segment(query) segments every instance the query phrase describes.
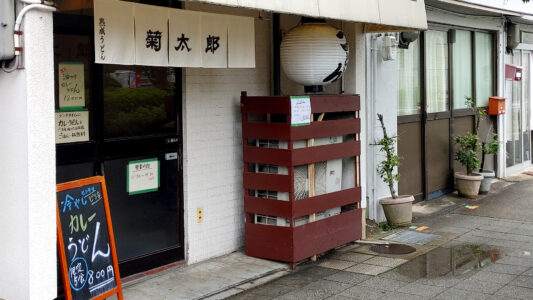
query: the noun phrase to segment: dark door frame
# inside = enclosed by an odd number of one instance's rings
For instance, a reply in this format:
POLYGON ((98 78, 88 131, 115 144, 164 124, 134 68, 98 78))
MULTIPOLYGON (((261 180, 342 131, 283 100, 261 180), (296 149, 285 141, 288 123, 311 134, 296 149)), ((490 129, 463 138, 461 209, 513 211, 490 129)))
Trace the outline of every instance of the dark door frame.
MULTIPOLYGON (((137 258, 120 262, 120 270, 122 277, 171 263, 184 260, 185 256, 184 235, 183 167, 183 137, 182 114, 182 68, 174 68, 175 79, 175 88, 174 99, 176 115, 176 126, 177 132, 170 134, 161 134, 137 137, 114 139, 104 139, 103 69, 102 65, 94 63, 94 51, 90 51, 92 72, 89 85, 91 93, 89 106, 87 107, 90 111, 90 141, 56 145, 56 162, 58 166, 84 162, 94 162, 94 175, 105 175, 103 160, 115 157, 135 156, 153 149, 164 150, 170 149, 178 154, 178 185, 179 189, 178 198, 178 223, 179 245, 170 249, 166 249, 137 258)), ((90 36, 92 50, 94 48, 93 16, 54 13, 54 34, 63 34, 85 36, 90 36)))

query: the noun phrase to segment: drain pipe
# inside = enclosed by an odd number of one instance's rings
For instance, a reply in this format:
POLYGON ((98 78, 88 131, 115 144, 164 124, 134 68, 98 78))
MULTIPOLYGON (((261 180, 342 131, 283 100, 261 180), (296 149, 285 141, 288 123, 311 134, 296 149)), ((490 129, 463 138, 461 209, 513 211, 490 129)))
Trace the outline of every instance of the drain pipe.
POLYGON ((20 56, 23 49, 20 45, 20 37, 23 33, 20 30, 21 24, 24 16, 29 10, 35 9, 52 12, 56 11, 56 8, 52 6, 46 5, 43 3, 49 3, 49 1, 38 1, 38 3, 40 4, 36 4, 37 1, 22 0, 22 3, 30 4, 24 7, 19 13, 16 19, 14 29, 14 44, 15 56, 12 67, 7 67, 7 62, 3 62, 2 66, 2 70, 8 73, 12 72, 18 68, 20 63, 20 56))
POLYGON ((369 145, 370 145, 370 150, 367 154, 367 159, 370 155, 371 159, 372 185, 371 200, 368 204, 373 219, 377 220, 378 216, 377 211, 377 184, 376 163, 376 150, 374 145, 375 137, 375 98, 377 67, 377 63, 376 42, 379 35, 375 34, 371 34, 370 49, 371 53, 370 58, 371 58, 370 69, 370 93, 367 93, 367 97, 370 101, 367 102, 367 108, 370 112, 368 120, 368 124, 367 128, 369 145))

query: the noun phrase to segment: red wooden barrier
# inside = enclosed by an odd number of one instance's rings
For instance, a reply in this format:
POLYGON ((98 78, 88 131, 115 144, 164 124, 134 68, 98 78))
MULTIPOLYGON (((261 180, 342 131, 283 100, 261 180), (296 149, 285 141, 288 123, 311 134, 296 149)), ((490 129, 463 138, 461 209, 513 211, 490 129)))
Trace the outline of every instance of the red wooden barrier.
POLYGON ((341 117, 327 118, 305 126, 291 127, 291 100, 290 96, 264 97, 249 97, 244 91, 241 96, 243 151, 243 184, 245 192, 244 203, 246 218, 245 235, 247 255, 258 257, 290 262, 292 267, 299 261, 361 238, 362 230, 360 174, 360 121, 359 116, 360 100, 358 95, 310 95, 311 111, 316 117, 322 113, 342 113, 341 117), (294 184, 296 166, 307 165, 338 159, 353 158, 355 177, 354 187, 296 200, 294 184), (325 145, 301 147, 302 141, 338 136, 354 136, 353 140, 325 145), (269 114, 281 116, 282 123, 248 121, 248 115, 266 115, 269 114), (252 166, 257 164, 273 165, 284 170, 276 174, 256 173, 252 166), (274 148, 258 147, 249 140, 275 140, 284 142, 284 147, 274 148), (254 215, 269 216, 274 220, 289 220, 283 224, 261 224, 255 222, 254 215), (315 216, 330 209, 341 207, 341 213, 322 219, 314 220, 315 216), (262 191, 262 193, 277 192, 278 199, 270 199, 265 196, 251 193, 251 191, 262 191), (299 224, 299 218, 313 215, 306 224, 299 224), (295 141, 300 141, 300 147, 294 148, 295 141), (287 195, 284 199, 280 199, 280 193, 287 195))

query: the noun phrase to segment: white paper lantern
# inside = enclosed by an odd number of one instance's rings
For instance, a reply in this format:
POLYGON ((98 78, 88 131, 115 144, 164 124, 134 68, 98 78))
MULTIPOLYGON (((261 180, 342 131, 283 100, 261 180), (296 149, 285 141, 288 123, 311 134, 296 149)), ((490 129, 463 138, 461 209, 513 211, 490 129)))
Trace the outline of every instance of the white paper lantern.
POLYGON ((281 65, 284 71, 289 78, 294 81, 305 86, 321 85, 325 85, 333 82, 340 77, 346 68, 348 61, 348 44, 345 36, 343 32, 330 25, 322 23, 308 23, 296 27, 287 32, 280 46, 280 53, 281 65))

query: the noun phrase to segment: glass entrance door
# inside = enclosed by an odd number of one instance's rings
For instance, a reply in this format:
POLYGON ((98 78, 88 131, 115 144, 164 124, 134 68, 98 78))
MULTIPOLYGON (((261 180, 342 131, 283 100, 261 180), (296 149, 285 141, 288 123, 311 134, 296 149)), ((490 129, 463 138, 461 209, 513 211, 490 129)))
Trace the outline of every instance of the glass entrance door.
POLYGON ((54 49, 56 73, 56 121, 57 183, 98 175, 105 176, 121 277, 137 273, 184 259, 183 214, 181 157, 182 141, 181 118, 181 73, 180 69, 139 66, 100 65, 94 63, 92 16, 86 17, 78 15, 54 14, 54 49), (68 102, 77 101, 74 106, 68 102))
MULTIPOLYGON (((453 191, 454 186, 453 175, 454 171, 464 171, 464 167, 454 160, 454 154, 457 147, 453 141, 453 137, 474 131, 474 113, 465 102, 466 98, 475 99, 476 107, 486 107, 490 96, 494 95, 494 38, 492 33, 469 30, 435 27, 422 33, 420 39, 410 44, 407 49, 398 49, 398 130, 400 137, 398 141, 398 154, 404 158, 399 168, 400 174, 399 193, 415 195, 416 200, 428 200, 453 191)), ((487 135, 494 127, 488 120, 480 125, 480 131, 487 135)))
POLYGON ((519 169, 522 164, 528 164, 531 160, 530 121, 530 67, 531 53, 528 51, 515 51, 513 57, 513 64, 522 67, 522 77, 520 81, 510 78, 506 78, 506 96, 507 100, 506 127, 506 168, 517 166, 519 169))
POLYGON ((182 247, 180 230, 181 208, 179 199, 181 192, 179 171, 180 147, 177 101, 180 93, 176 93, 176 70, 172 68, 139 66, 104 65, 102 69, 103 92, 101 157, 103 164, 103 172, 106 178, 111 212, 118 212, 112 215, 118 256, 121 261, 121 272, 132 273, 138 272, 140 264, 146 263, 145 269, 177 260, 182 247), (155 253, 162 261, 154 265, 142 258, 155 253))
POLYGON ((453 180, 451 174, 450 128, 451 124, 450 99, 450 88, 449 75, 450 69, 448 31, 427 30, 424 35, 424 39, 425 45, 424 49, 425 97, 425 103, 422 108, 424 116, 423 121, 425 128, 424 140, 425 156, 425 180, 427 196, 428 201, 432 199, 453 191, 453 180))

